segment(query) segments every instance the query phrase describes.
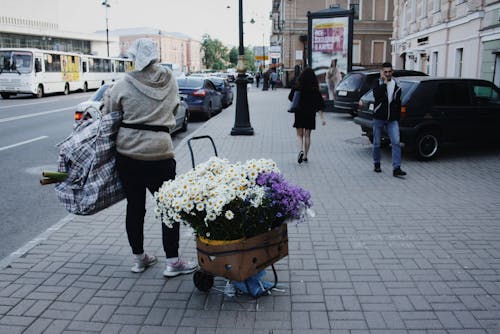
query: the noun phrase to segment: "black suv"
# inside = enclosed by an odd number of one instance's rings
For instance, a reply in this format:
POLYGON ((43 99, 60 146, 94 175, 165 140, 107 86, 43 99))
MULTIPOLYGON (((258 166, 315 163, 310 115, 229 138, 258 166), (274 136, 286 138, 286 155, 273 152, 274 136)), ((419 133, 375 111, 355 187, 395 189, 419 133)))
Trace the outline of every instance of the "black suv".
MULTIPOLYGON (((500 91, 492 82, 476 79, 441 78, 427 77, 401 77, 397 79, 402 89, 402 99, 401 118, 399 124, 401 142, 414 149, 418 160, 428 160, 434 158, 438 153, 442 142, 474 141, 479 140, 500 140, 500 91)), ((368 92, 361 99, 359 103, 359 116, 354 118, 354 122, 359 125, 366 136, 372 141, 373 137, 372 122, 374 106, 373 92, 368 92)))
MULTIPOLYGON (((380 71, 376 70, 363 70, 361 71, 357 71, 349 72, 343 79, 336 88, 335 94, 334 111, 340 112, 349 113, 353 116, 357 116, 358 103, 361 97, 367 92, 372 89, 376 81, 380 76, 380 71)), ((393 75, 395 77, 410 76, 426 76, 428 75, 420 71, 406 70, 394 70, 393 75)))

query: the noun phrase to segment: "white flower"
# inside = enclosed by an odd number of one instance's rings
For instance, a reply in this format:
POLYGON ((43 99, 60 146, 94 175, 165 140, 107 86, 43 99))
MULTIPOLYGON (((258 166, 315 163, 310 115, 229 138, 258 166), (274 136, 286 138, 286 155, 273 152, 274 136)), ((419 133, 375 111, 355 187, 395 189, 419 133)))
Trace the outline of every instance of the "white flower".
POLYGON ((216 219, 216 214, 213 212, 211 212, 207 214, 206 219, 206 220, 211 221, 215 221, 216 219))
POLYGON ((225 213, 225 215, 226 219, 231 220, 234 218, 234 214, 231 210, 227 210, 225 213))

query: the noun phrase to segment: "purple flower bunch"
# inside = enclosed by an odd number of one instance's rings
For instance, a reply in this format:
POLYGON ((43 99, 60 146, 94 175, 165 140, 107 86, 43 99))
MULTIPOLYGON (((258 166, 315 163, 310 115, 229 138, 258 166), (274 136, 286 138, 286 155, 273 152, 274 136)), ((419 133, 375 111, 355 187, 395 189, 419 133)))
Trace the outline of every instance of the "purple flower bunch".
POLYGON ((256 184, 266 188, 266 197, 270 202, 270 206, 275 212, 275 216, 278 218, 285 219, 289 218, 298 219, 303 217, 306 208, 310 208, 312 206, 311 195, 308 191, 287 182, 282 174, 275 172, 270 172, 268 173, 261 173, 256 180, 256 184))

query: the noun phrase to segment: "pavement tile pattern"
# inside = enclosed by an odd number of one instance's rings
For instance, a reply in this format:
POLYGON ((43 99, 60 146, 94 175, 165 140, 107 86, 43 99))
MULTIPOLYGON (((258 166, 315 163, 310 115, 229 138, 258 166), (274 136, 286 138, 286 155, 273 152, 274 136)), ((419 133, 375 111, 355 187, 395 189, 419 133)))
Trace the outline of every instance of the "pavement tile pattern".
MULTIPOLYGON (((204 124, 194 135, 211 135, 221 156, 233 161, 264 157, 274 159, 288 179, 312 192, 316 216, 305 223, 289 225, 289 256, 276 264, 281 290, 256 300, 245 296, 227 297, 222 292, 226 281, 218 277, 209 293, 200 292, 194 286, 191 274, 166 280, 162 275, 163 261, 141 274, 130 273, 132 259, 124 228, 125 201, 92 216, 70 216, 54 230, 18 256, 11 258, 0 272, 0 333, 149 333, 280 334, 284 333, 393 334, 500 334, 500 148, 479 146, 449 146, 437 160, 424 163, 416 161, 408 152, 403 155, 403 168, 409 175, 404 179, 391 177, 390 150, 383 151, 382 174, 372 172, 370 144, 348 115, 326 113, 327 125, 313 132, 309 162, 298 165, 293 116, 286 112, 288 91, 284 89, 264 92, 253 88, 249 92, 250 118, 255 132, 254 136, 229 136, 234 123, 234 105, 204 124)), ((152 202, 150 197, 145 228, 145 250, 161 256, 160 223, 154 219, 152 202)), ((196 252, 192 232, 186 227, 181 227, 181 252, 184 259, 196 260, 196 252)), ((179 174, 186 171, 192 166, 187 145, 183 142, 176 149, 179 174)), ((206 161, 213 153, 208 142, 193 142, 196 162, 206 161)))

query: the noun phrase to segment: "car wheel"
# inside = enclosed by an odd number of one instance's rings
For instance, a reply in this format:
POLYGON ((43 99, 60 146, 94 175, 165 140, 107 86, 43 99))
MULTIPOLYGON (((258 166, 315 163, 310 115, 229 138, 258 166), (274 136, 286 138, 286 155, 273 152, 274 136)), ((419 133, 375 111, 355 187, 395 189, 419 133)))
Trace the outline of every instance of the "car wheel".
POLYGON ((439 148, 440 143, 439 136, 436 132, 432 131, 423 131, 417 135, 415 146, 415 152, 417 159, 422 160, 429 160, 437 156, 439 148))
POLYGON ((188 110, 186 110, 185 116, 183 122, 182 129, 181 127, 181 132, 186 132, 188 128, 189 114, 188 110))
POLYGON ((70 94, 70 90, 69 85, 67 82, 64 89, 64 95, 66 95, 70 94))
POLYGON ((10 94, 8 93, 0 93, 1 97, 4 99, 8 99, 10 98, 10 94))
POLYGON ((209 120, 212 116, 212 107, 210 103, 209 105, 205 115, 205 120, 209 120))
POLYGON ((88 90, 88 86, 87 82, 85 82, 83 88, 83 92, 87 92, 88 90))
POLYGON ((44 89, 42 85, 38 85, 37 90, 36 97, 38 98, 42 98, 44 95, 44 89))

